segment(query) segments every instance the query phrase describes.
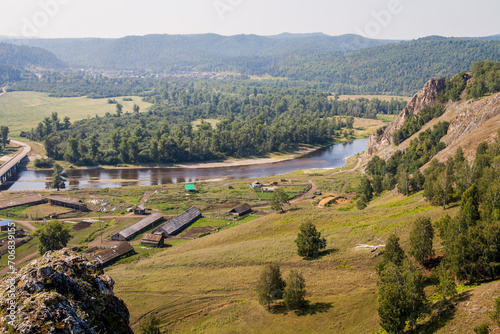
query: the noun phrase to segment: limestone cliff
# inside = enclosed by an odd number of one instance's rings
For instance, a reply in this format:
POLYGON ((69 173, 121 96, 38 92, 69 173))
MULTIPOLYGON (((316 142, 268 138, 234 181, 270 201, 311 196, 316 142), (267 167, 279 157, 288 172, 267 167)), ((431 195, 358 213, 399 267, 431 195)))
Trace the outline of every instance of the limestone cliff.
POLYGON ((477 146, 482 142, 492 143, 497 136, 497 132, 500 127, 500 92, 477 100, 466 100, 464 93, 460 101, 447 103, 443 115, 432 120, 423 126, 421 130, 397 146, 393 145, 392 134, 403 126, 405 120, 413 114, 418 112, 427 105, 435 105, 437 93, 444 88, 444 80, 434 79, 425 85, 424 89, 417 93, 397 119, 383 128, 384 132, 380 136, 376 132, 371 135, 365 157, 365 163, 375 154, 386 160, 397 150, 404 151, 409 145, 421 132, 433 127, 440 122, 445 121, 450 123, 448 133, 440 140, 448 146, 434 157, 442 162, 446 161, 447 157, 454 154, 460 146, 463 150, 465 155, 469 160, 473 159, 477 146))
POLYGON ((63 333, 94 334, 100 333, 121 334, 133 333, 129 325, 129 313, 123 301, 113 294, 114 281, 108 276, 103 273, 102 266, 96 262, 91 262, 85 257, 67 250, 46 253, 41 259, 32 262, 15 274, 8 277, 0 283, 0 333, 10 333, 7 329, 7 324, 11 324, 15 333, 63 333), (15 320, 9 316, 15 315, 15 320), (15 305, 11 313, 12 305, 15 305))
POLYGON ((369 141, 365 155, 368 158, 379 152, 385 148, 393 144, 393 134, 398 130, 403 127, 405 120, 415 114, 416 114, 426 106, 430 106, 435 104, 438 93, 445 88, 445 79, 432 79, 426 83, 423 89, 416 94, 394 121, 383 127, 382 126, 383 133, 378 135, 377 131, 370 136, 369 141))

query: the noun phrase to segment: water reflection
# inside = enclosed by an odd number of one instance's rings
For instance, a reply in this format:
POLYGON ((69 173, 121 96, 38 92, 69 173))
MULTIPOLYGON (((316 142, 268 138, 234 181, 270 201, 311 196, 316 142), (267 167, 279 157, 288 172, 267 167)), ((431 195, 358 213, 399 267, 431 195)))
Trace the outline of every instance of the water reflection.
MULTIPOLYGON (((291 172, 304 169, 321 169, 342 167, 345 163, 345 159, 365 150, 369 139, 360 139, 349 143, 338 144, 309 154, 299 159, 292 160, 271 164, 231 167, 190 169, 186 168, 157 168, 135 169, 109 169, 67 170, 67 181, 66 185, 67 189, 86 188, 99 188, 156 185, 181 183, 217 179, 242 179, 281 175, 291 172)), ((26 190, 45 189, 45 184, 53 172, 47 171, 21 171, 18 180, 11 186, 9 190, 26 190)))

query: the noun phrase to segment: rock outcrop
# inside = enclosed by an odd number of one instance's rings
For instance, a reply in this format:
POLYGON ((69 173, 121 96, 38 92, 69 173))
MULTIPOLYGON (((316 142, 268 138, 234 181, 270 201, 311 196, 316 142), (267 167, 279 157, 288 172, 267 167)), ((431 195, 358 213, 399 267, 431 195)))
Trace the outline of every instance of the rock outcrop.
POLYGON ((369 141, 365 155, 368 159, 381 150, 393 144, 393 134, 398 130, 402 128, 407 118, 411 117, 412 115, 416 114, 426 106, 432 106, 436 101, 437 96, 445 87, 445 79, 432 79, 425 84, 424 88, 417 93, 398 116, 394 121, 383 127, 380 129, 384 132, 380 134, 375 132, 370 136, 369 141))
POLYGON ((15 333, 61 333, 94 334, 101 333, 114 334, 124 334, 133 333, 129 325, 129 312, 123 301, 113 294, 114 281, 109 276, 104 274, 102 266, 94 261, 89 261, 86 257, 67 250, 46 253, 41 259, 33 261, 18 272, 3 280, 0 284, 0 333, 9 333, 6 325, 11 325, 15 333))
POLYGON ((446 148, 438 153, 435 158, 442 162, 446 161, 447 157, 455 154, 458 148, 462 148, 465 157, 469 160, 474 159, 477 146, 482 142, 492 143, 496 140, 500 126, 500 92, 476 101, 468 100, 464 100, 448 105, 443 115, 436 121, 448 121, 450 124, 447 134, 440 140, 446 144, 446 148))

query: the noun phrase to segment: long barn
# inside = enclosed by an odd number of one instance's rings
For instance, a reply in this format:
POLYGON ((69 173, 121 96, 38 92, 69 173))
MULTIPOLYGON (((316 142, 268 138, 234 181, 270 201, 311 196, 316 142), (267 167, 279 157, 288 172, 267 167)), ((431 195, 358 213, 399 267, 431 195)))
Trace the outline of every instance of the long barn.
POLYGON ((202 212, 196 207, 192 207, 180 215, 170 220, 155 230, 154 229, 154 233, 162 233, 164 237, 172 236, 180 232, 187 227, 193 223, 202 216, 202 212))
POLYGON ((163 219, 163 215, 157 212, 152 214, 131 226, 119 232, 111 237, 112 240, 117 241, 126 241, 131 239, 138 234, 147 229, 152 227, 156 224, 163 219))

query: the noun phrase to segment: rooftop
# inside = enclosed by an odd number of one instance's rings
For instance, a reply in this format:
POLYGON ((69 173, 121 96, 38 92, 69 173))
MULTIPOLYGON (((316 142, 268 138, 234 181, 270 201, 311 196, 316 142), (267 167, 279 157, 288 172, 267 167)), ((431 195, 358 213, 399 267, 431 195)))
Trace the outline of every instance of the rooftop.
POLYGON ((190 191, 195 191, 196 189, 194 184, 186 184, 185 186, 185 190, 190 191))
POLYGON ((168 235, 173 235, 186 227, 197 219, 201 217, 202 213, 197 207, 192 207, 180 215, 170 220, 155 231, 159 231, 168 235))
POLYGON ((108 263, 109 262, 117 258, 132 251, 134 251, 134 248, 127 242, 121 242, 121 243, 113 246, 109 248, 97 250, 95 253, 95 258, 102 264, 108 263))
POLYGON ((119 235, 125 239, 127 239, 133 236, 143 230, 149 227, 161 219, 163 219, 163 215, 161 213, 157 212, 150 215, 138 222, 129 227, 124 229, 118 233, 119 235))
POLYGON ((8 226, 11 222, 12 224, 12 220, 11 219, 8 219, 0 221, 0 226, 8 226))

